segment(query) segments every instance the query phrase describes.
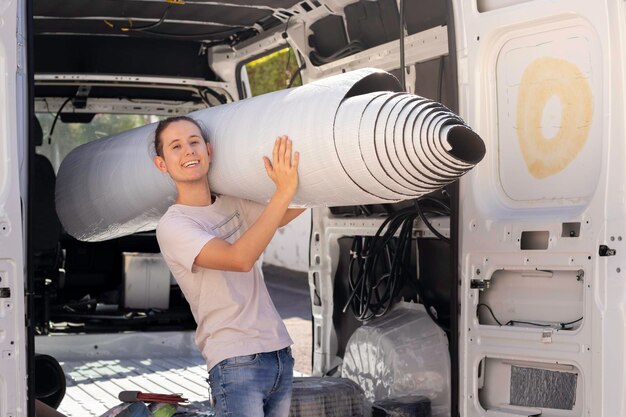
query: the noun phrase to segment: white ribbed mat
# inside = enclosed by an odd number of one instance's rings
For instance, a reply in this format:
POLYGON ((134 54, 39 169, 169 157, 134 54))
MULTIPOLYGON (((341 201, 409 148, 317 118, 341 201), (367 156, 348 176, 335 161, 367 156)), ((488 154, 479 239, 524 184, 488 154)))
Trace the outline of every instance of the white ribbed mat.
POLYGON ((208 399, 208 390, 206 365, 200 356, 185 358, 172 358, 138 359, 69 361, 60 363, 66 374, 67 387, 66 394, 58 409, 62 413, 70 417, 99 416, 120 403, 117 397, 120 391, 130 390, 154 393, 178 393, 192 401, 204 401, 208 399))
MULTIPOLYGON (((153 393, 178 393, 191 402, 208 401, 208 389, 206 365, 200 356, 194 357, 173 357, 146 359, 96 360, 68 361, 60 363, 66 374, 67 387, 66 394, 57 410, 69 417, 100 416, 120 403, 117 396, 121 390, 132 390, 153 393)), ((304 376, 300 373, 294 372, 294 376, 304 376)))

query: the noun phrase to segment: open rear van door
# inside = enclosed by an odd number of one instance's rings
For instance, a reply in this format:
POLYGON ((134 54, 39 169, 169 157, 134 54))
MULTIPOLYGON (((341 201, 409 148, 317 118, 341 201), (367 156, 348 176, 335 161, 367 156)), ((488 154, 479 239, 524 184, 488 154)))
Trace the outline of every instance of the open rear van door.
POLYGON ((626 387, 626 229, 624 111, 624 3, 604 1, 482 1, 455 2, 459 72, 459 112, 482 137, 491 151, 475 171, 461 181, 460 245, 459 254, 462 316, 460 325, 461 413, 464 417, 521 415, 526 416, 610 417, 626 415, 623 398, 626 387))

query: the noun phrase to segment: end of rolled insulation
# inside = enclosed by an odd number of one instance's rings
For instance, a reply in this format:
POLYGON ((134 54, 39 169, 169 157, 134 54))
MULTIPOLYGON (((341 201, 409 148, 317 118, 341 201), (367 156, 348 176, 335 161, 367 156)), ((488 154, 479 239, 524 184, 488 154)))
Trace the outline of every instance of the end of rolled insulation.
POLYGON ((447 133, 447 141, 451 148, 448 153, 461 161, 470 164, 476 164, 482 160, 485 155, 486 151, 485 143, 479 135, 467 127, 460 125, 456 125, 450 127, 447 133))

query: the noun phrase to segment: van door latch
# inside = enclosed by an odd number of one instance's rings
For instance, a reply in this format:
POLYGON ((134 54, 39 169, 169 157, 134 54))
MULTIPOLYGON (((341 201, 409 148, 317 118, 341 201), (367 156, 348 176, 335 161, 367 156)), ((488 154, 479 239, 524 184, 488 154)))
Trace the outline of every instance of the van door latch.
POLYGON ((544 329, 542 332, 542 343, 552 343, 553 329, 544 329))
POLYGON ((486 280, 472 279, 470 283, 470 288, 473 289, 477 289, 481 290, 481 291, 489 288, 490 286, 490 280, 486 280))
POLYGON ((11 296, 11 292, 9 287, 3 287, 1 288, 0 289, 0 298, 10 298, 11 296))
POLYGON ((599 250, 599 256, 612 256, 616 255, 616 250, 614 249, 612 249, 605 245, 600 245, 599 250))

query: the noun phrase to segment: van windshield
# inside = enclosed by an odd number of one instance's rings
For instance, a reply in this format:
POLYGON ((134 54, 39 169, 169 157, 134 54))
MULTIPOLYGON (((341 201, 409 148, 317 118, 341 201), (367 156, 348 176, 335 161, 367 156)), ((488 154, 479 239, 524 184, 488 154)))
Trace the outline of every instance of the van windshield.
POLYGON ((158 121, 167 116, 128 114, 113 114, 99 113, 88 123, 65 123, 58 119, 51 138, 49 140, 51 128, 56 114, 48 113, 37 113, 36 115, 41 125, 43 132, 43 144, 36 147, 36 152, 47 157, 51 162, 56 173, 61 163, 70 151, 78 146, 91 141, 158 121))

